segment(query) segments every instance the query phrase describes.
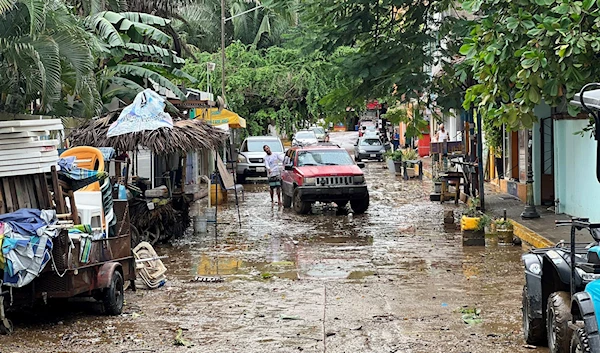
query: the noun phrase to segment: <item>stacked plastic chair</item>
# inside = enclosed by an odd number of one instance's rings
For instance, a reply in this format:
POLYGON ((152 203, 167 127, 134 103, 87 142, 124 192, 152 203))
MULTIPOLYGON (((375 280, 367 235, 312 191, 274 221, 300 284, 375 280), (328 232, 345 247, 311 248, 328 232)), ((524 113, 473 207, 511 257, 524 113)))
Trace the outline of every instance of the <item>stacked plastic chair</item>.
POLYGON ((150 289, 155 289, 160 287, 166 283, 166 278, 165 274, 167 270, 163 263, 153 248, 152 245, 147 242, 142 242, 133 249, 134 256, 136 260, 136 272, 139 276, 138 278, 144 285, 150 289))

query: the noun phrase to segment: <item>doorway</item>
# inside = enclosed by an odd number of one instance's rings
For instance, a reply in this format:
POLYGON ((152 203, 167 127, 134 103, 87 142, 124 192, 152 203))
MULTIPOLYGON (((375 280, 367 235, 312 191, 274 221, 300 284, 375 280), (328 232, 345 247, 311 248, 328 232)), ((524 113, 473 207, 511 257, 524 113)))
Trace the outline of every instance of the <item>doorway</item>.
POLYGON ((541 149, 540 147, 541 155, 541 203, 544 205, 554 205, 555 196, 554 183, 554 150, 553 127, 553 121, 552 117, 548 117, 540 120, 541 149))

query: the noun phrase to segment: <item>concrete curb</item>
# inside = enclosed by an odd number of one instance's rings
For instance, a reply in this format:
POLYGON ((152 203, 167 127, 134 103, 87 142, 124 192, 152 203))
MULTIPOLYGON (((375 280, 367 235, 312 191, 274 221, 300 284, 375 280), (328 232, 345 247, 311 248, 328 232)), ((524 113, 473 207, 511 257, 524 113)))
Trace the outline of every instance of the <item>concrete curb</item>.
POLYGON ((519 223, 512 219, 509 219, 513 226, 514 230, 514 235, 518 237, 523 241, 530 244, 536 248, 541 248, 550 247, 554 245, 554 243, 534 231, 519 223))

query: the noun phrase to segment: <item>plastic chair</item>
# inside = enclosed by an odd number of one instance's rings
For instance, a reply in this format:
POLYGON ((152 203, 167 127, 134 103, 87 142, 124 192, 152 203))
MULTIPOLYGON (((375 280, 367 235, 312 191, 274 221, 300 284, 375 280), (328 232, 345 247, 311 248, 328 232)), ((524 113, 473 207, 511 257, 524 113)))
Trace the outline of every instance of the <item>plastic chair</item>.
POLYGON ((78 191, 73 193, 77 209, 81 224, 89 224, 94 228, 101 227, 104 229, 106 228, 103 221, 104 215, 102 204, 102 194, 98 191, 78 191))
MULTIPOLYGON (((100 171, 104 171, 105 165, 103 154, 99 149, 88 146, 80 146, 71 148, 63 152, 59 157, 63 158, 71 156, 76 156, 76 162, 77 167, 87 169, 100 171)), ((95 182, 79 190, 82 191, 100 191, 100 182, 95 182)))

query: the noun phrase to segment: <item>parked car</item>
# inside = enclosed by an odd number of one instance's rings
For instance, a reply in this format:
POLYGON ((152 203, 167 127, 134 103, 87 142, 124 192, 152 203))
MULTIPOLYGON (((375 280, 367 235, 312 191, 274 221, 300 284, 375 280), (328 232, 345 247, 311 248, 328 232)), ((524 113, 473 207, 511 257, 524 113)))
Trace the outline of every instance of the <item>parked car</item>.
POLYGON ((237 161, 237 183, 244 183, 247 177, 267 177, 267 173, 264 160, 265 154, 263 149, 264 145, 268 145, 273 153, 278 154, 284 154, 284 148, 281 141, 278 137, 270 136, 253 136, 245 139, 239 149, 237 161))
POLYGON ((320 142, 324 142, 326 141, 327 133, 322 127, 312 127, 308 129, 311 131, 313 131, 319 143, 320 142))
POLYGON ((284 160, 284 171, 282 175, 282 184, 283 206, 287 208, 292 207, 298 214, 305 214, 310 213, 313 202, 336 202, 339 208, 345 208, 349 203, 355 214, 363 214, 369 206, 369 195, 364 175, 361 169, 365 164, 356 164, 346 150, 338 146, 324 145, 315 146, 293 147, 287 151, 284 160))
POLYGON ((382 141, 376 136, 370 136, 366 137, 359 138, 354 146, 354 152, 355 160, 359 163, 362 159, 383 161, 383 155, 385 152, 385 147, 382 141))
POLYGON ((302 130, 297 132, 294 134, 292 142, 292 146, 297 146, 301 145, 303 146, 313 144, 317 144, 318 142, 317 138, 314 132, 309 130, 302 130))

